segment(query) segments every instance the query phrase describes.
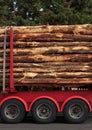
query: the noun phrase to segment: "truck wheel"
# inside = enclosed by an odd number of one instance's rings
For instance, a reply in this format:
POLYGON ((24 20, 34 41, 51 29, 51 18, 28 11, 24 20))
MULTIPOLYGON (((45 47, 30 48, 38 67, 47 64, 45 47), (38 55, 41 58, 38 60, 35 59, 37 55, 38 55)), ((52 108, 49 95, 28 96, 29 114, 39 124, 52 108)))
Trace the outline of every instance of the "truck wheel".
POLYGON ((1 118, 4 122, 9 123, 16 123, 21 122, 24 118, 25 114, 25 110, 24 107, 20 101, 13 99, 6 101, 1 107, 1 118))
POLYGON ((33 105, 32 110, 32 115, 34 120, 39 123, 50 123, 54 121, 55 120, 57 111, 56 106, 53 102, 47 99, 41 99, 39 100, 33 105))
POLYGON ((81 123, 85 121, 87 119, 89 111, 88 105, 83 101, 78 99, 74 99, 70 101, 65 105, 64 112, 64 116, 67 121, 71 123, 81 123))

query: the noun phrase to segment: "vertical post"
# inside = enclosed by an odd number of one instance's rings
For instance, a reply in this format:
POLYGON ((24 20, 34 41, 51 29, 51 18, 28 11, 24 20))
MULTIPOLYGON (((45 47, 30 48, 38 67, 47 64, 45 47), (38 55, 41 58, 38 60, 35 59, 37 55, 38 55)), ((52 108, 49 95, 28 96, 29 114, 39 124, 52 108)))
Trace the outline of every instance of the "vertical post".
POLYGON ((10 92, 15 92, 14 83, 13 69, 13 30, 11 26, 10 29, 10 92))
POLYGON ((5 29, 4 42, 4 46, 3 50, 4 48, 3 59, 3 88, 2 93, 6 93, 5 89, 5 85, 6 75, 5 71, 6 69, 6 39, 7 27, 5 29))

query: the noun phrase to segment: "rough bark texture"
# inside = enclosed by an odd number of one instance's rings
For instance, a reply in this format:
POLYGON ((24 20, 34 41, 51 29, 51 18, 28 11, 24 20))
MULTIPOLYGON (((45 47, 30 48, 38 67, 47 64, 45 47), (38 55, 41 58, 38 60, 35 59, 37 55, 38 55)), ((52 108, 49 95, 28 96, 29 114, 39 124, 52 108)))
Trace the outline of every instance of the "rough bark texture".
MULTIPOLYGON (((52 26, 38 26, 32 27, 28 26, 18 27, 17 26, 13 27, 14 47, 13 51, 14 59, 14 80, 15 86, 19 86, 44 87, 74 87, 78 87, 92 84, 92 26, 91 24, 87 24, 85 25, 80 25, 52 26)), ((0 27, 0 86, 2 86, 3 59, 3 55, 4 35, 5 27, 0 27)), ((7 32, 7 48, 6 57, 7 55, 6 64, 6 85, 9 85, 9 71, 10 73, 9 66, 10 68, 9 61, 10 61, 9 56, 10 49, 9 48, 9 29, 7 32)))

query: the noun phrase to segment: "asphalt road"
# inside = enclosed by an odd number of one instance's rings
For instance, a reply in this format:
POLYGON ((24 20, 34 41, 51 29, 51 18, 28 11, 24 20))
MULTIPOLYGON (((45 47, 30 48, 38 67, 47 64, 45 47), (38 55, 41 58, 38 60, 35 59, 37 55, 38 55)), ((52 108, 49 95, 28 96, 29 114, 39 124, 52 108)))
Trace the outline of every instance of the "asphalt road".
POLYGON ((25 119, 22 123, 16 124, 3 124, 1 121, 0 126, 0 130, 92 130, 92 117, 89 117, 87 121, 81 124, 69 124, 65 122, 63 118, 61 120, 60 116, 59 118, 57 118, 55 122, 50 124, 36 124, 31 120, 33 119, 25 119))

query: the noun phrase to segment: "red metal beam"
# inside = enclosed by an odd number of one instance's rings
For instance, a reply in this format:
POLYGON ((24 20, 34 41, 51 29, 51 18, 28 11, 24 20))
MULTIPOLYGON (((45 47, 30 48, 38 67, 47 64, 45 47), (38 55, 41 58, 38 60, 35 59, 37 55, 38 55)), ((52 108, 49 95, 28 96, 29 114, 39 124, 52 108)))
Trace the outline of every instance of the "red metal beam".
POLYGON ((13 30, 11 26, 10 28, 10 92, 15 92, 14 84, 14 80, 13 69, 13 30))

